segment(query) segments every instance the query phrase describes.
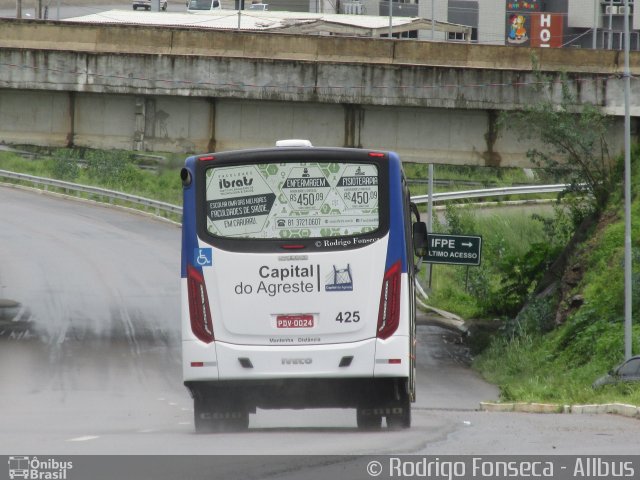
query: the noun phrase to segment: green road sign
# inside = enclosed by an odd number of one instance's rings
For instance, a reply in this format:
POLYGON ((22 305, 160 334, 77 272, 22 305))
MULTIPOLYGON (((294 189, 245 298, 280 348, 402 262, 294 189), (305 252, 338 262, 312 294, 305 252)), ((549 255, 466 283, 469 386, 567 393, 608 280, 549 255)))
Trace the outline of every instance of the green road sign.
POLYGON ((481 261, 482 237, 478 236, 435 234, 427 234, 427 254, 424 258, 425 261, 431 263, 450 264, 479 266, 481 261))

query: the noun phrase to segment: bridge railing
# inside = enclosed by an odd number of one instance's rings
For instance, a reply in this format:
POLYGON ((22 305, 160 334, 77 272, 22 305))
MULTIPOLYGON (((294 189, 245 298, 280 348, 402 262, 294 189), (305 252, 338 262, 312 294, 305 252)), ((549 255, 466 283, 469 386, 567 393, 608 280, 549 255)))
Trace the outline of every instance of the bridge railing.
MULTIPOLYGON (((147 210, 153 210, 156 215, 161 216, 182 215, 182 208, 175 205, 117 191, 52 179, 0 170, 0 178, 4 178, 33 184, 47 190, 51 187, 63 190, 67 193, 84 194, 104 199, 111 203, 119 201, 140 206, 147 210)), ((448 192, 433 193, 433 202, 438 203, 453 200, 515 195, 535 195, 561 192, 567 188, 567 184, 555 184, 551 185, 543 185, 504 187, 448 192)), ((418 195, 411 198, 415 204, 427 203, 430 195, 418 195)))
POLYGON ((69 194, 84 194, 101 199, 106 199, 107 202, 112 204, 118 201, 139 206, 145 210, 149 210, 159 216, 163 213, 166 215, 181 215, 183 211, 181 207, 167 203, 117 191, 53 179, 12 172, 4 170, 0 170, 0 178, 9 179, 22 182, 30 183, 42 188, 47 191, 51 188, 60 189, 69 194))
MULTIPOLYGON (((549 193, 558 193, 563 191, 569 186, 566 184, 555 184, 551 185, 534 185, 510 187, 502 187, 482 189, 448 192, 433 193, 433 202, 441 202, 453 200, 490 197, 516 195, 535 195, 549 193)), ((417 204, 427 203, 429 199, 429 194, 413 196, 412 201, 417 204)))

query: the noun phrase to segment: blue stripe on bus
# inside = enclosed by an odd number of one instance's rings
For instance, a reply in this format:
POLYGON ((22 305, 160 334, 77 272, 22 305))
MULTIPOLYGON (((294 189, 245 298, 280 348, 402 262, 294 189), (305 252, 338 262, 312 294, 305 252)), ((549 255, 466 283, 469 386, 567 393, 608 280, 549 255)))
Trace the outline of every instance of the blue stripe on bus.
POLYGON ((387 251, 386 266, 385 270, 388 270, 396 261, 401 260, 402 267, 401 272, 407 273, 407 260, 405 248, 404 208, 402 184, 402 169, 401 162, 397 154, 390 151, 388 157, 389 169, 389 242, 387 251))
MULTIPOLYGON (((187 273, 187 263, 193 263, 191 260, 193 256, 194 249, 198 247, 197 233, 196 228, 196 215, 195 208, 196 204, 195 193, 195 171, 196 157, 189 157, 185 162, 185 166, 191 173, 193 181, 189 187, 183 189, 182 247, 181 258, 181 277, 186 279, 187 273)), ((201 270, 199 266, 194 265, 197 269, 201 270)))

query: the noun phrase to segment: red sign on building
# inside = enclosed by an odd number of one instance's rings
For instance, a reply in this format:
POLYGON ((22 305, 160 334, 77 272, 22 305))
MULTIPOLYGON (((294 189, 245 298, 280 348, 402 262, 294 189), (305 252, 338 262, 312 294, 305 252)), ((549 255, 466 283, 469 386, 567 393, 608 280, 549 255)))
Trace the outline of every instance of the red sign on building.
POLYGON ((563 46, 563 16, 558 14, 546 13, 530 13, 531 28, 530 35, 530 46, 535 47, 545 47, 558 48, 563 46))

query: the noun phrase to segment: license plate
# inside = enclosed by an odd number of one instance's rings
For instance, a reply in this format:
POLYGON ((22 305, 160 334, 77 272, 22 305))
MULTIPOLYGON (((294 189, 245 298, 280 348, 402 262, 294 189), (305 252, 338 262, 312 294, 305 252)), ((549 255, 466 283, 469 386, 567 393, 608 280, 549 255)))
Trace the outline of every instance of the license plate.
POLYGON ((276 318, 276 324, 277 328, 310 328, 314 327, 314 319, 313 315, 305 314, 299 315, 278 315, 276 318))

